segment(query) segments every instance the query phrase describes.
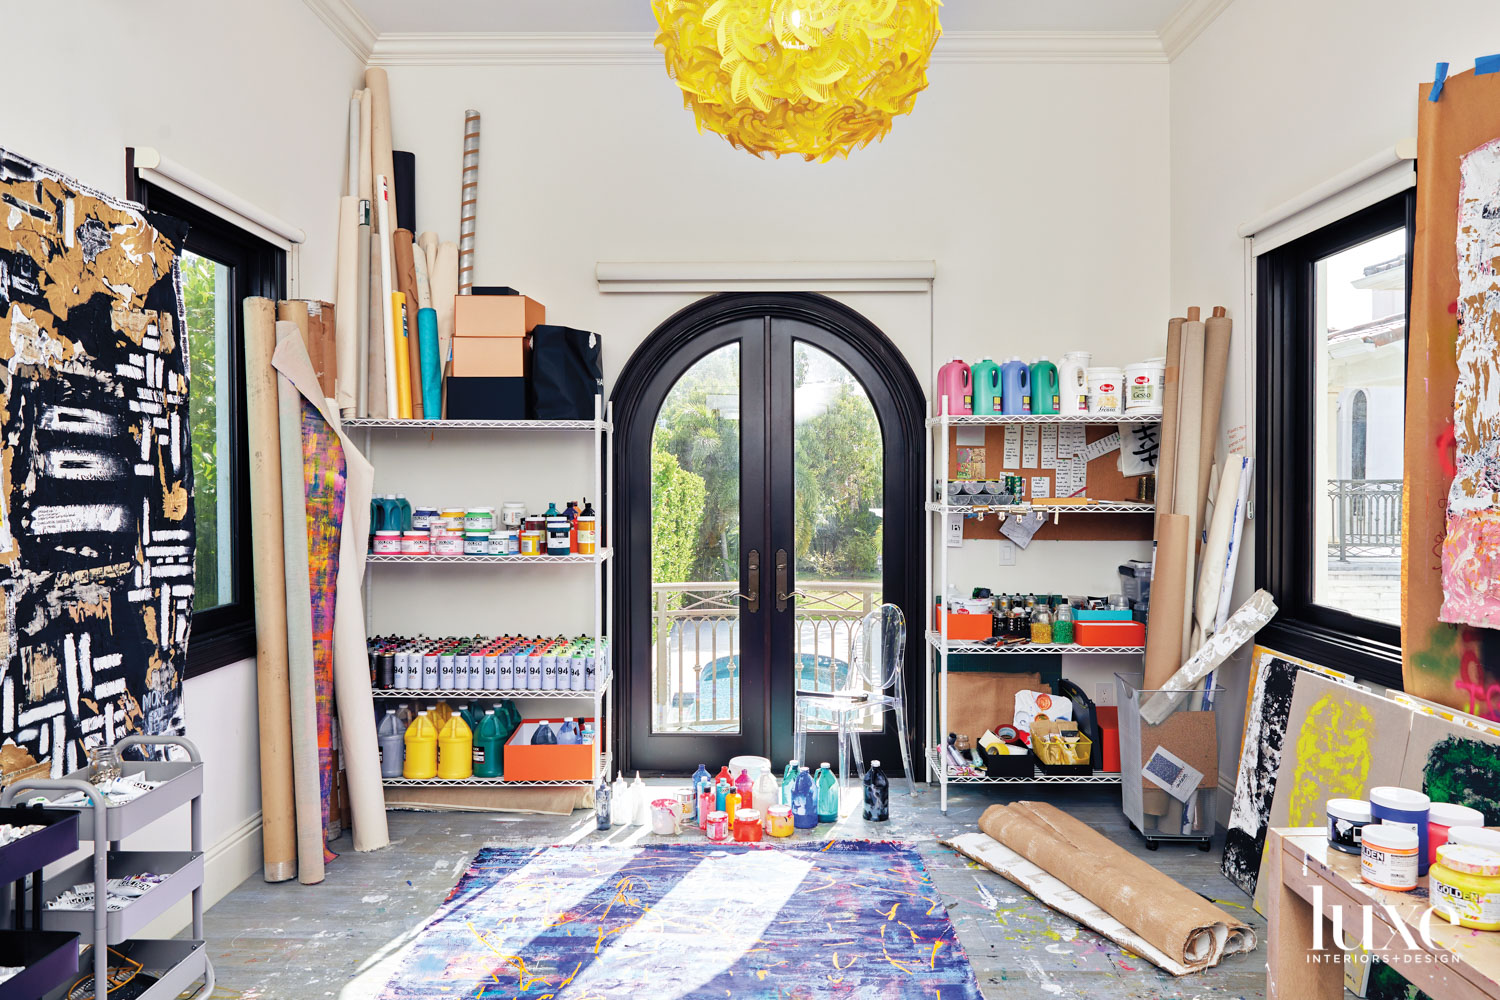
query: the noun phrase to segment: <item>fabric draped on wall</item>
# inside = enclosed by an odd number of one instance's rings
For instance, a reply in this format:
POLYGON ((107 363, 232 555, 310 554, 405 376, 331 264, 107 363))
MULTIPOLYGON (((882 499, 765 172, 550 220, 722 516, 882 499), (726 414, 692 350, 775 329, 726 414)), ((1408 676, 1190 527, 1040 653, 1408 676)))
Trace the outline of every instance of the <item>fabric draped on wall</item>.
POLYGON ((1448 77, 1438 101, 1429 101, 1431 84, 1420 88, 1417 211, 1406 396, 1402 638, 1404 687, 1409 693, 1492 719, 1500 719, 1500 631, 1500 591, 1494 583, 1500 573, 1500 406, 1485 388, 1500 383, 1500 361, 1495 330, 1500 289, 1486 263, 1499 249, 1490 209, 1500 198, 1500 161, 1494 143, 1500 135, 1500 74, 1477 76, 1470 72, 1448 77))

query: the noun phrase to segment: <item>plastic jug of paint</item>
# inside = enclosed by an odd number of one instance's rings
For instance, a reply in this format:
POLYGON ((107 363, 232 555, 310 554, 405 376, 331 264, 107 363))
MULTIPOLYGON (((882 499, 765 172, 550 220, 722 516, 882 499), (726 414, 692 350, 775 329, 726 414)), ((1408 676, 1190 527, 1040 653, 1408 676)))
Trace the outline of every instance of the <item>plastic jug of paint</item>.
POLYGON ((756 808, 764 813, 765 808, 778 803, 780 786, 777 777, 768 770, 758 775, 753 786, 753 800, 756 808))
POLYGON ((405 753, 402 776, 414 780, 429 780, 437 776, 437 731, 427 713, 422 711, 404 733, 405 753))
POLYGON ((691 818, 697 824, 700 820, 699 805, 703 790, 710 785, 711 780, 705 765, 700 763, 692 776, 691 783, 693 791, 693 810, 691 818))
POLYGON ((401 530, 406 531, 413 529, 413 510, 411 504, 404 494, 394 494, 394 508, 397 510, 401 526, 401 530))
POLYGON ((879 760, 872 760, 868 769, 863 776, 864 800, 863 818, 868 821, 879 822, 889 821, 889 781, 881 768, 879 760))
POLYGON ((1010 415, 1026 414, 1031 413, 1031 375, 1030 368, 1016 356, 1001 365, 1002 371, 1002 379, 1003 409, 995 411, 1010 415))
POLYGON ((396 709, 387 709, 377 731, 380 758, 381 774, 383 778, 394 778, 401 777, 404 763, 404 730, 396 714, 396 709))
POLYGON ((473 741, 473 773, 474 777, 497 778, 503 775, 503 752, 505 736, 501 719, 493 709, 487 709, 474 734, 473 741))
POLYGON ((619 826, 629 825, 633 812, 629 786, 623 776, 623 772, 617 772, 617 776, 612 788, 610 813, 613 824, 619 826))
POLYGON ((471 732, 477 732, 478 727, 483 718, 482 714, 478 712, 477 708, 468 703, 463 703, 458 706, 457 715, 460 716, 469 727, 471 732))
POLYGON ((801 766, 792 788, 790 805, 793 811, 794 825, 797 829, 814 829, 818 824, 817 793, 812 776, 807 766, 801 766))
POLYGON ((828 823, 837 822, 839 815, 839 786, 837 777, 832 773, 829 762, 823 762, 814 778, 817 786, 817 810, 819 823, 828 823))
POLYGON ((948 415, 967 415, 972 413, 973 393, 970 367, 960 359, 955 358, 940 367, 938 374, 938 397, 936 414, 941 415, 944 399, 948 415))
POLYGON ((1059 412, 1060 400, 1059 370, 1044 356, 1030 365, 1031 412, 1035 414, 1055 414, 1059 412))
POLYGON ((748 770, 742 769, 739 776, 735 782, 735 790, 739 797, 739 804, 741 808, 752 808, 754 804, 754 783, 748 774, 748 770))
POLYGON ((438 735, 438 754, 437 771, 438 777, 448 780, 459 780, 471 777, 473 772, 473 732, 460 714, 453 714, 438 735))
POLYGON ((453 714, 451 707, 444 700, 428 708, 429 718, 436 730, 441 731, 453 714))
POLYGON ((531 745, 556 745, 559 741, 548 720, 542 720, 533 733, 530 741, 531 745))
POLYGON ((780 804, 790 806, 793 787, 796 781, 798 773, 798 762, 794 760, 789 760, 782 777, 779 796, 780 804))
POLYGON ((1059 393, 1059 413, 1067 414, 1084 413, 1088 412, 1088 395, 1087 370, 1091 366, 1092 358, 1091 352, 1069 352, 1064 354, 1058 369, 1059 393))
POLYGON ((651 822, 651 798, 649 790, 644 784, 639 771, 637 771, 634 782, 631 787, 633 815, 633 824, 639 826, 649 826, 651 822))
POLYGON ((597 553, 597 514, 585 497, 583 508, 578 518, 577 525, 578 553, 585 555, 592 555, 597 553))
POLYGON ((557 742, 561 745, 578 745, 580 741, 580 733, 576 723, 572 718, 565 718, 557 734, 557 742))
POLYGON ((986 415, 1002 413, 1003 378, 1003 367, 992 360, 986 359, 973 365, 971 369, 972 389, 972 413, 976 415, 986 415))

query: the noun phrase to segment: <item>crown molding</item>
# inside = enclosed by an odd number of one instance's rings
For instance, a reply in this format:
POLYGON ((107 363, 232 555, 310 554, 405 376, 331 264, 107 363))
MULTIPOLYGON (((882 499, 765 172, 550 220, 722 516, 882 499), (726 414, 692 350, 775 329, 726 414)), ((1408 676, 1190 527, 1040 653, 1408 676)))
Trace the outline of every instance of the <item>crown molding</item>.
POLYGON ((353 54, 363 62, 368 63, 379 36, 374 28, 350 0, 304 0, 306 5, 353 54))
MULTIPOLYGON (((375 38, 368 60, 371 66, 597 65, 659 65, 663 56, 654 46, 655 33, 422 33, 384 33, 375 38)), ((1152 32, 974 32, 946 32, 934 49, 933 64, 1052 63, 1164 63, 1168 60, 1158 36, 1152 32)), ((347 4, 348 0, 306 0, 310 3, 347 4)))
POLYGON ((801 261, 701 262, 601 261, 596 263, 596 284, 601 293, 687 293, 700 294, 733 291, 901 292, 930 292, 937 272, 935 260, 890 260, 886 261, 801 261))
POLYGON ((1168 20, 1163 23, 1158 32, 1160 44, 1168 61, 1174 60, 1231 4, 1233 0, 1186 0, 1168 20))

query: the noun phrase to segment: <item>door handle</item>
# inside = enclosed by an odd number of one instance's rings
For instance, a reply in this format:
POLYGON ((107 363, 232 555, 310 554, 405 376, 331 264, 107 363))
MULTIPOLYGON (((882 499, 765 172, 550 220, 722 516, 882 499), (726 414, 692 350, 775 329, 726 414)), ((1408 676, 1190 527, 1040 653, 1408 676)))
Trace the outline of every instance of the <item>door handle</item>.
POLYGON ((738 592, 734 595, 734 599, 744 599, 747 603, 747 611, 752 614, 758 613, 760 601, 760 558, 758 550, 752 549, 748 551, 747 562, 747 588, 745 592, 738 592))
POLYGON ((777 592, 777 611, 786 611, 790 597, 807 598, 807 594, 800 590, 788 590, 789 563, 786 549, 778 549, 776 560, 777 592))

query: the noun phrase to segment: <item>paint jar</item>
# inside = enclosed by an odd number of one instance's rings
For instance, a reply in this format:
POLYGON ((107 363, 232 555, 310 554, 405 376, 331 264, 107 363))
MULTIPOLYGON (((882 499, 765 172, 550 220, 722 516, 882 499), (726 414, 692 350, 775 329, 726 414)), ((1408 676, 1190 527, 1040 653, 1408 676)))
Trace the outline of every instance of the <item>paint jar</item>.
POLYGON ((597 526, 598 522, 597 513, 585 497, 584 506, 577 519, 577 549, 579 554, 586 555, 593 555, 597 553, 597 545, 598 537, 597 526))
POLYGON ((495 526, 495 513, 493 507, 474 507, 467 510, 465 516, 464 531, 469 532, 482 531, 487 533, 493 530, 495 526))
POLYGON ((692 788, 674 789, 673 796, 682 818, 682 823, 689 823, 693 821, 696 803, 695 793, 692 788))
POLYGON ((1426 794, 1397 786, 1379 786, 1369 792, 1374 822, 1389 825, 1400 825, 1408 828, 1417 834, 1419 840, 1418 875, 1426 875, 1428 867, 1428 818, 1430 799, 1426 794))
POLYGON ((1430 873, 1429 896, 1433 909, 1451 923, 1477 930, 1489 931, 1500 930, 1500 853, 1485 848, 1463 845, 1447 844, 1440 848, 1430 873))
POLYGON ((526 504, 519 502, 503 502, 500 514, 501 524, 504 528, 518 530, 523 526, 526 515, 526 504))
POLYGON ((427 531, 419 530, 404 531, 401 546, 401 552, 405 555, 426 555, 430 553, 430 537, 427 531))
POLYGON ((501 555, 505 554, 505 540, 504 533, 500 531, 490 532, 488 536, 487 554, 494 555, 501 555))
POLYGON ((1121 413, 1123 409, 1123 389, 1124 371, 1119 368, 1087 368, 1088 394, 1088 413, 1115 414, 1121 413))
POLYGON ((771 837, 791 837, 795 830, 791 806, 779 804, 767 807, 765 821, 765 830, 771 837))
POLYGON ((1500 852, 1500 830, 1488 828, 1462 827, 1454 827, 1449 830, 1447 843, 1451 844, 1482 847, 1500 852))
POLYGON ((710 841, 716 843, 727 843, 730 839, 730 831, 728 813, 721 810, 713 810, 706 815, 705 832, 710 841))
POLYGON ((1371 823, 1363 827, 1361 846, 1361 880, 1378 888, 1402 892, 1414 890, 1418 880, 1419 836, 1409 825, 1371 823))
POLYGON ((398 530, 380 530, 375 533, 373 543, 373 552, 377 554, 392 555, 401 553, 403 532, 398 530))
POLYGON ((759 843, 762 839, 763 831, 761 815, 758 810, 751 808, 739 809, 734 820, 733 837, 736 842, 759 843))
POLYGON ((1429 809, 1428 830, 1428 858, 1429 864, 1437 862, 1438 848, 1450 842, 1452 829, 1465 827, 1478 828, 1484 826, 1484 815, 1479 810, 1453 803, 1443 802, 1432 802, 1429 809))
POLYGON ((1088 352, 1069 352, 1064 354, 1058 367, 1059 401, 1058 412, 1064 414, 1087 413, 1089 391, 1087 372, 1092 360, 1092 355, 1088 352))
POLYGON ((1155 358, 1127 366, 1124 370, 1125 411, 1134 414, 1158 414, 1162 412, 1165 358, 1155 358))
POLYGON ((545 542, 545 531, 525 530, 520 533, 519 539, 520 555, 527 556, 538 556, 542 554, 545 542))
POLYGON ((442 530, 431 538, 431 552, 435 555, 451 556, 463 554, 464 540, 462 535, 453 531, 442 530))
POLYGON ((418 531, 429 532, 432 526, 432 522, 437 518, 439 513, 436 508, 428 507, 418 507, 413 510, 411 528, 418 531))
POLYGON ((1339 798, 1328 800, 1325 804, 1325 813, 1327 817, 1327 840, 1331 849, 1358 856, 1361 852, 1363 828, 1372 822, 1371 807, 1367 801, 1354 799, 1339 798))
POLYGON ((669 836, 680 834, 682 814, 676 798, 659 798, 651 801, 651 822, 653 833, 658 835, 669 836))
POLYGON ((468 555, 488 555, 489 549, 490 533, 483 531, 465 532, 463 544, 463 554, 468 555))
POLYGON ((447 530, 462 533, 464 529, 464 523, 467 511, 463 508, 445 508, 440 513, 440 519, 447 530))

